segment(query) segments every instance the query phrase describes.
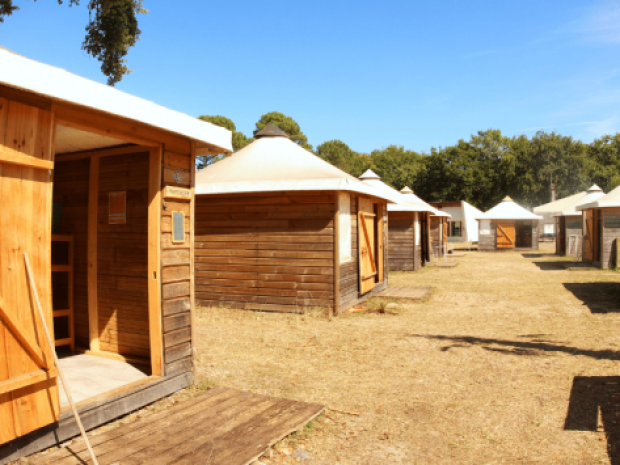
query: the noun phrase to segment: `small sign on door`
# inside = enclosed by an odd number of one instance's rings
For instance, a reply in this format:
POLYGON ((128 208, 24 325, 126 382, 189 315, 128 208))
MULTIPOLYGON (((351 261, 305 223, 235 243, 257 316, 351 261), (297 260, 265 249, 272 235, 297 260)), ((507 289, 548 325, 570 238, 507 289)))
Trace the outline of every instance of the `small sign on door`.
POLYGON ((172 211, 172 240, 173 244, 181 244, 185 242, 184 216, 184 212, 180 212, 172 211))

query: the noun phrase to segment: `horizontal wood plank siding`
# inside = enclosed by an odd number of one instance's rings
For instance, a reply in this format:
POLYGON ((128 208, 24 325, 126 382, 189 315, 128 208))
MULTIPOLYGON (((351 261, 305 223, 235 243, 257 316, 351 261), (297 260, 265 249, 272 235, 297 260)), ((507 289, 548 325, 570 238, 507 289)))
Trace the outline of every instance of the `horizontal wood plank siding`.
POLYGON ((150 357, 148 309, 148 287, 147 276, 148 254, 147 220, 148 216, 148 189, 149 155, 148 152, 104 157, 100 158, 99 186, 97 254, 98 308, 100 343, 102 350, 129 356, 146 358, 150 357), (126 191, 126 224, 109 224, 109 192, 126 191))
POLYGON ((615 268, 616 264, 616 256, 617 252, 616 247, 616 238, 620 236, 620 208, 604 208, 606 209, 601 209, 603 217, 603 224, 604 228, 603 233, 603 239, 601 245, 601 261, 603 269, 615 268))
POLYGON ((307 307, 333 308, 334 269, 333 250, 335 192, 314 192, 266 193, 235 195, 205 195, 196 197, 195 242, 195 292, 197 304, 205 306, 222 306, 270 311, 301 312, 307 307))
POLYGON ((421 251, 419 246, 416 247, 414 243, 414 212, 389 212, 389 218, 390 226, 388 232, 389 243, 388 250, 388 265, 390 271, 412 271, 416 269, 420 266, 420 257, 421 251))

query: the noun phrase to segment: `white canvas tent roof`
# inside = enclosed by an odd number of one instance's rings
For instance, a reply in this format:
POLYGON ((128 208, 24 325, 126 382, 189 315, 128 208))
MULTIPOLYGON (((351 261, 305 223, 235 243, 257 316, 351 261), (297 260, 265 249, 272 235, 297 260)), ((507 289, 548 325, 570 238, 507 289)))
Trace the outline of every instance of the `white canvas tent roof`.
POLYGON ((620 185, 607 194, 599 197, 595 200, 588 203, 584 203, 577 206, 576 210, 580 211, 593 208, 607 208, 620 207, 620 185))
POLYGON ((197 195, 206 194, 239 193, 286 191, 315 191, 322 190, 347 191, 370 195, 393 202, 393 197, 363 182, 323 160, 285 137, 261 137, 239 151, 197 172, 195 192, 197 195))
MULTIPOLYGON (((602 189, 595 184, 586 191, 579 194, 582 194, 578 200, 569 205, 564 205, 562 211, 557 212, 552 215, 554 216, 581 216, 581 211, 576 210, 579 206, 593 202, 597 200, 605 195, 602 189)), ((575 195, 570 197, 576 197, 575 195)))
POLYGON ((200 155, 200 147, 211 145, 228 152, 232 152, 232 133, 226 129, 156 104, 147 100, 128 94, 114 88, 79 76, 62 69, 32 60, 0 47, 0 84, 30 92, 57 100, 93 109, 117 116, 126 118, 181 135, 197 141, 197 154, 200 155))
POLYGON ((387 195, 394 199, 394 203, 388 205, 388 211, 401 212, 429 212, 434 213, 438 211, 417 196, 409 189, 410 193, 405 194, 400 192, 384 183, 377 174, 370 169, 369 169, 361 175, 359 179, 365 183, 383 192, 387 195))
POLYGON ((508 195, 503 201, 485 213, 478 215, 477 220, 540 220, 543 218, 537 215, 536 215, 515 203, 508 195))

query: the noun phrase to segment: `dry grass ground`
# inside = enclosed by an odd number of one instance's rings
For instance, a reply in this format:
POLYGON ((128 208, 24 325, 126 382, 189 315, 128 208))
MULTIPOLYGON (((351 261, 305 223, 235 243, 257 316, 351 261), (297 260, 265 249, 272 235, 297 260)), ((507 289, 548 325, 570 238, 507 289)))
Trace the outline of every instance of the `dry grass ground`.
MULTIPOLYGON (((613 271, 565 271, 563 260, 552 255, 548 244, 541 254, 503 253, 490 254, 468 253, 455 268, 428 267, 416 272, 390 273, 390 286, 429 285, 437 288, 426 302, 403 304, 397 314, 365 313, 343 315, 330 321, 318 314, 301 316, 222 309, 198 309, 199 378, 208 384, 221 384, 272 395, 326 404, 330 408, 359 415, 329 411, 308 429, 280 446, 305 447, 312 464, 578 464, 619 463, 612 449, 620 447, 616 411, 620 411, 620 347, 620 296, 617 288, 620 275, 613 271)), ((277 453, 271 458, 260 459, 265 463, 294 463, 294 458, 277 453)))

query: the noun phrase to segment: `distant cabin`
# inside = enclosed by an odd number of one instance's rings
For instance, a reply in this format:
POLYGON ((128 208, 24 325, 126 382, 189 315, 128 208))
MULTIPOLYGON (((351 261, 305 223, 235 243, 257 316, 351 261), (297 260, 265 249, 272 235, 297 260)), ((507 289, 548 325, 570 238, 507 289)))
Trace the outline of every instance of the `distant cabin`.
POLYGON ((477 217, 484 213, 464 200, 460 201, 430 202, 430 205, 442 212, 449 214, 451 216, 447 221, 447 240, 451 242, 476 242, 479 240, 478 231, 478 226, 477 217))
POLYGON ((575 210, 583 212, 583 231, 584 235, 583 252, 583 261, 588 262, 603 269, 618 268, 619 257, 617 248, 620 235, 620 186, 605 195, 601 196, 594 200, 577 206, 575 210))
POLYGON ((389 196, 326 162, 290 140, 288 135, 274 125, 270 125, 255 135, 256 140, 238 152, 197 172, 195 261, 196 299, 198 305, 213 307, 227 307, 251 310, 300 313, 314 309, 321 309, 338 314, 388 286, 388 256, 385 249, 387 242, 389 196))
POLYGON ((538 223, 542 217, 533 214, 513 201, 508 195, 503 201, 485 213, 478 216, 479 228, 479 234, 478 251, 487 251, 532 250, 538 250, 539 246, 538 229, 538 223))

